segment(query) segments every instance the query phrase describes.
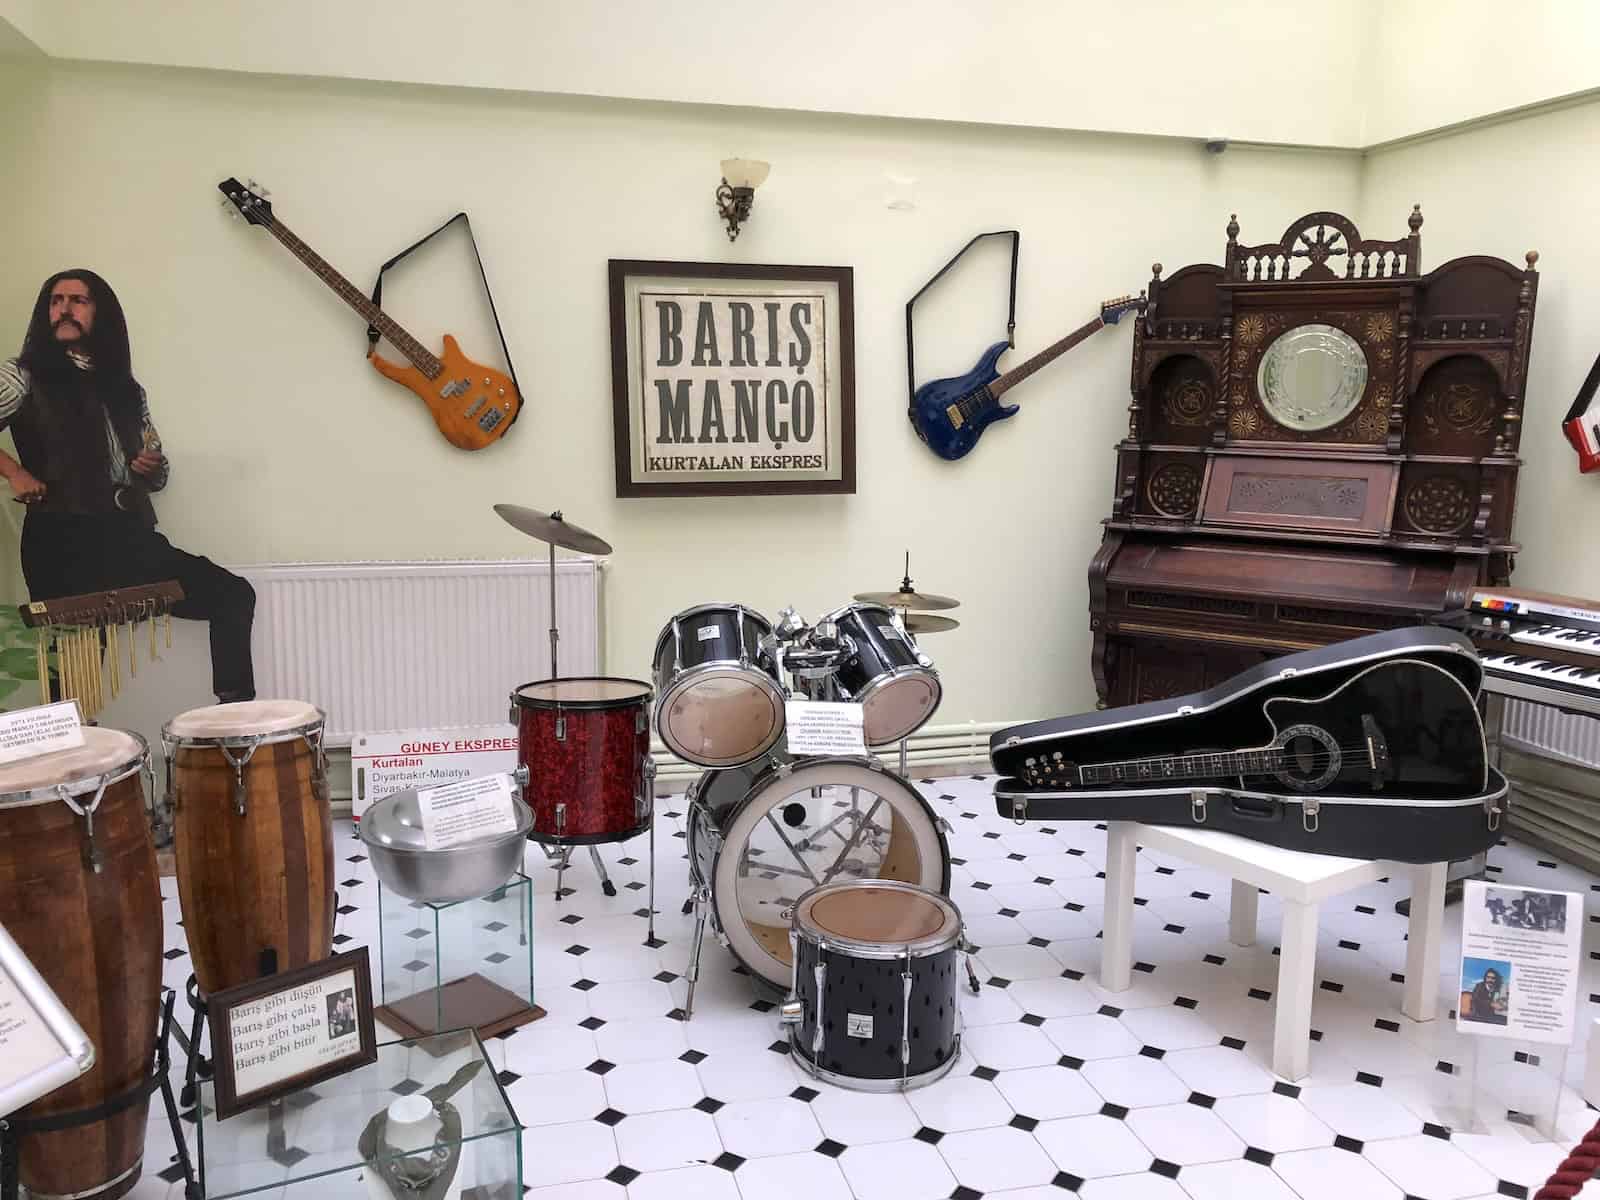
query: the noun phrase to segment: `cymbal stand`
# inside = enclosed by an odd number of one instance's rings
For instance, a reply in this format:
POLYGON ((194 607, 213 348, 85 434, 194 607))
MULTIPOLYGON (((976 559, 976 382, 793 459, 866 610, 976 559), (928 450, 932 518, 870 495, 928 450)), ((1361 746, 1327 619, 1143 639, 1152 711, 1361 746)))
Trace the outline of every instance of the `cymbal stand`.
MULTIPOLYGON (((549 568, 550 618, 551 623, 549 630, 551 666, 551 679, 560 679, 558 665, 558 650, 559 634, 556 609, 556 571, 555 542, 549 542, 549 568)), ((553 519, 562 520, 562 512, 557 510, 551 514, 553 519)))

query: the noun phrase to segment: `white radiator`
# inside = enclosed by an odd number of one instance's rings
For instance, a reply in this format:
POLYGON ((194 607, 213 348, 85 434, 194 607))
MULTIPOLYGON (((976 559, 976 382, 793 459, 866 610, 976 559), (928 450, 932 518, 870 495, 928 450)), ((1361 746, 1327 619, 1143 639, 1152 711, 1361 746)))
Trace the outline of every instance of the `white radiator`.
MULTIPOLYGON (((550 597, 547 559, 272 564, 235 567, 258 591, 253 646, 258 696, 305 699, 326 710, 328 744, 347 746, 355 733, 390 730, 441 728, 506 721, 509 693, 518 685, 550 675, 550 597)), ((600 562, 587 558, 562 558, 556 562, 556 604, 560 619, 559 666, 565 676, 599 674, 601 635, 600 562)))
POLYGON ((1549 707, 1515 700, 1507 700, 1501 738, 1507 743, 1521 749, 1565 760, 1600 771, 1600 720, 1586 716, 1563 713, 1549 707))

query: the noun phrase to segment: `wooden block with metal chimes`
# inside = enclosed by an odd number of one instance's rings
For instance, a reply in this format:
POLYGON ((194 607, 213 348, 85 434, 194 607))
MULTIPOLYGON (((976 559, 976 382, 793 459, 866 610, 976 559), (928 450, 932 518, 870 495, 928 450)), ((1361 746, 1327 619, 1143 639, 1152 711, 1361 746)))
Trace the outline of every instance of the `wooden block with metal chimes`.
POLYGON ((125 653, 129 678, 137 676, 140 639, 137 628, 141 622, 148 628, 150 662, 160 659, 158 640, 171 647, 171 610, 185 595, 175 579, 34 602, 18 606, 25 626, 39 630, 37 647, 41 703, 51 702, 50 670, 53 644, 60 699, 76 699, 85 720, 94 718, 122 687, 122 661, 125 653), (157 617, 164 623, 164 635, 158 639, 157 617))

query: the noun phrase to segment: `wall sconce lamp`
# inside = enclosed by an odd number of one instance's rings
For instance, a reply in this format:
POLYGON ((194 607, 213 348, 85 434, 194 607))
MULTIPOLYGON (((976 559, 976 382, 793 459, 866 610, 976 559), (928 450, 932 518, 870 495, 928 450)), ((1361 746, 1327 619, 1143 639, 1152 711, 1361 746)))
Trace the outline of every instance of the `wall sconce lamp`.
POLYGON ((757 160, 734 158, 721 161, 722 181, 715 194, 718 214, 726 224, 729 240, 736 241, 742 223, 750 218, 754 191, 768 176, 771 164, 757 160))

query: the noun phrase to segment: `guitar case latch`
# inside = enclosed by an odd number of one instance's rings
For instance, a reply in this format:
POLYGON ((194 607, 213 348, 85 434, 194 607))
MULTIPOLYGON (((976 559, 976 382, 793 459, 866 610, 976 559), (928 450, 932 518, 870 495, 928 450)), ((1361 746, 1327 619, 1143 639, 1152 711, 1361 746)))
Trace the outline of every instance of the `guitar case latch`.
POLYGON ((1487 819, 1487 828, 1492 832, 1498 831, 1500 825, 1503 808, 1497 799, 1491 797, 1485 799, 1485 807, 1487 819))
POLYGON ((1012 814, 1014 823, 1020 826, 1025 823, 1028 803, 1026 797, 1017 796, 1012 798, 1012 814))
POLYGON ((1205 791, 1197 788, 1191 790, 1191 818, 1197 824, 1205 824, 1207 817, 1207 797, 1205 791))
POLYGON ((1302 800, 1302 822, 1305 832, 1312 834, 1317 833, 1319 828, 1319 817, 1320 801, 1313 797, 1307 797, 1302 800))

